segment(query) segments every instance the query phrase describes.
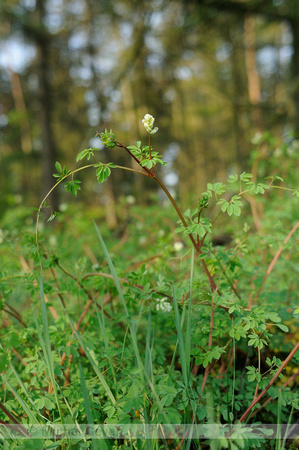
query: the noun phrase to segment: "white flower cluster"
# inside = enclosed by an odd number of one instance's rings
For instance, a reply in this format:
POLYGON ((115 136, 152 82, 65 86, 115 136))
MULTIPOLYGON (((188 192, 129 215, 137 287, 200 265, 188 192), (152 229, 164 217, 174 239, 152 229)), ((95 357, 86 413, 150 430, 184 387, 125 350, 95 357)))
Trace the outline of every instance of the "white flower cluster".
POLYGON ((263 134, 260 132, 258 132, 252 137, 251 142, 252 144, 257 145, 261 144, 263 139, 263 134))
POLYGON ((170 312, 172 310, 172 306, 170 302, 167 301, 167 297, 163 297, 165 298, 159 299, 157 300, 156 309, 157 311, 160 310, 164 312, 170 312))
POLYGON ((126 195, 126 200, 127 204, 131 205, 135 204, 136 200, 134 196, 132 195, 128 195, 127 197, 126 195))
POLYGON ((152 135, 156 133, 158 131, 158 127, 153 128, 154 123, 155 119, 154 117, 149 114, 146 114, 143 119, 142 122, 143 123, 145 128, 148 132, 148 133, 152 135))
POLYGON ((175 242, 174 245, 174 250, 177 251, 177 252, 181 250, 184 246, 182 242, 178 241, 179 242, 175 242))

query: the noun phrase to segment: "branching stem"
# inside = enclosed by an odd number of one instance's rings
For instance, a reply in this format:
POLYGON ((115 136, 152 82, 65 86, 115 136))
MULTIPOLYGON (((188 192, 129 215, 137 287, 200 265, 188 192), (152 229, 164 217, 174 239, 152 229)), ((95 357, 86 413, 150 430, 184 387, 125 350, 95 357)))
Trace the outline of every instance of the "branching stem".
POLYGON ((239 422, 244 422, 244 421, 250 412, 253 408, 260 400, 266 393, 274 383, 277 378, 278 378, 280 374, 292 358, 298 350, 299 348, 299 342, 298 342, 285 360, 281 365, 280 367, 269 383, 264 390, 260 393, 258 397, 254 398, 254 399, 250 405, 244 413, 239 420, 239 422))

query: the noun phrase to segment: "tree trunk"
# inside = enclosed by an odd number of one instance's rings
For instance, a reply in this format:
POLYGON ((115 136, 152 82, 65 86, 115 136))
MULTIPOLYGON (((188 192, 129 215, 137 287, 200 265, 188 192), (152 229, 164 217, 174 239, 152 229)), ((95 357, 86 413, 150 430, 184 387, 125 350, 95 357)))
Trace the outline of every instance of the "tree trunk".
POLYGON ((291 27, 293 38, 293 51, 292 60, 291 75, 292 95, 294 104, 295 112, 295 125, 294 127, 295 135, 298 139, 299 135, 299 1, 298 4, 293 6, 297 8, 296 14, 294 14, 294 19, 289 22, 291 27))
POLYGON ((20 80, 18 73, 12 70, 9 70, 10 80, 11 89, 15 104, 16 111, 20 114, 20 120, 21 142, 21 146, 23 154, 30 154, 32 150, 31 131, 26 107, 20 80))
POLYGON ((259 106, 261 99, 261 95, 260 80, 258 72, 256 67, 255 48, 256 42, 255 25, 255 21, 254 17, 250 15, 246 15, 244 22, 244 30, 245 52, 245 61, 247 73, 248 85, 248 91, 249 99, 251 106, 251 115, 253 124, 256 129, 262 129, 262 116, 261 111, 259 106))
MULTIPOLYGON (((42 175, 41 182, 42 183, 41 192, 43 198, 50 190, 54 184, 53 173, 55 169, 56 152, 52 128, 52 99, 51 84, 49 80, 50 66, 49 55, 50 57, 50 36, 43 28, 42 24, 45 17, 45 0, 36 0, 36 15, 39 22, 39 28, 34 36, 37 50, 38 77, 39 87, 38 85, 39 105, 39 117, 41 132, 41 145, 42 143, 41 160, 42 175)), ((51 207, 55 212, 58 208, 58 203, 57 190, 55 190, 47 200, 51 207)))

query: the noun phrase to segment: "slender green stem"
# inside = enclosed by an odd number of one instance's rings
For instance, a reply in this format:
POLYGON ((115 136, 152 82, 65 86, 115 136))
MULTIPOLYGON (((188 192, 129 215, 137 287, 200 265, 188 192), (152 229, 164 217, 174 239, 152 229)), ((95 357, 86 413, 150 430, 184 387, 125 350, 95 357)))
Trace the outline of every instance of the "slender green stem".
POLYGON ((293 189, 280 186, 271 185, 270 187, 273 188, 284 190, 290 191, 293 192, 298 191, 298 189, 293 189))
MULTIPOLYGON (((76 169, 75 169, 68 174, 61 178, 50 190, 40 203, 37 214, 36 227, 36 244, 38 248, 38 233, 39 215, 42 208, 45 202, 50 195, 59 184, 67 178, 80 171, 84 170, 88 168, 92 168, 96 167, 98 163, 93 163, 95 164, 89 164, 76 169)), ((115 165, 115 168, 121 169, 139 174, 145 176, 152 176, 151 174, 143 172, 137 170, 122 166, 115 165)), ((145 170, 147 168, 145 168, 140 167, 145 170)), ((131 156, 133 157, 133 156, 130 151, 131 156)), ((148 170, 145 171, 148 172, 148 170)), ((139 164, 138 160, 137 161, 139 164)))
MULTIPOLYGON (((152 159, 151 148, 151 134, 149 134, 149 153, 150 159, 152 159)), ((151 170, 151 171, 154 177, 156 175, 155 172, 155 167, 153 166, 151 170)))
MULTIPOLYGON (((261 357, 260 350, 261 349, 257 348, 258 354, 258 373, 261 374, 261 357)), ((258 393, 259 387, 259 382, 257 382, 254 395, 254 399, 256 398, 258 393)))
MULTIPOLYGON (((75 169, 68 174, 66 175, 62 178, 54 185, 43 199, 38 209, 38 213, 40 211, 44 203, 47 199, 49 196, 58 185, 68 177, 78 172, 86 169, 87 168, 96 167, 98 163, 93 163, 95 164, 91 164, 83 166, 79 168, 75 169)), ((129 171, 131 171, 142 175, 149 176, 144 173, 133 169, 122 166, 117 166, 116 164, 115 168, 117 168, 129 171)), ((141 169, 145 169, 147 168, 143 168, 141 169)))
POLYGON ((151 152, 151 134, 149 134, 149 153, 150 159, 152 159, 151 152))
POLYGON ((9 275, 11 276, 7 276, 0 279, 0 282, 3 282, 4 280, 4 282, 9 279, 18 278, 24 278, 24 275, 9 275))

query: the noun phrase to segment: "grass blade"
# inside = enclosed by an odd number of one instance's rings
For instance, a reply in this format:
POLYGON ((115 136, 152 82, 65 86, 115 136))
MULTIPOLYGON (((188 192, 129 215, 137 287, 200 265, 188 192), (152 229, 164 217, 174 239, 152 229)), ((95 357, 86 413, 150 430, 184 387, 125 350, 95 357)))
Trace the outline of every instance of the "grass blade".
POLYGON ((181 324, 180 313, 179 315, 178 305, 174 288, 173 286, 173 298, 175 317, 175 323, 177 331, 179 348, 180 352, 181 364, 184 383, 187 388, 188 385, 188 376, 187 371, 186 354, 181 324))
POLYGON ((54 367, 53 363, 49 332, 48 324, 46 302, 45 304, 43 285, 42 279, 40 276, 40 290, 41 308, 42 316, 43 332, 41 329, 38 319, 33 308, 33 314, 39 338, 40 342, 44 355, 45 361, 50 378, 53 388, 55 399, 58 409, 60 417, 61 423, 64 424, 64 420, 57 388, 54 371, 54 367))
POLYGON ((105 325, 105 320, 103 304, 101 304, 101 306, 100 313, 97 307, 96 308, 96 312, 99 325, 105 348, 107 353, 107 357, 112 376, 113 376, 114 383, 116 383, 116 377, 114 367, 108 352, 109 348, 109 347, 106 330, 105 325))
POLYGON ((130 318, 127 308, 126 304, 118 278, 110 256, 103 239, 97 226, 95 222, 94 224, 97 235, 99 239, 106 258, 110 270, 113 277, 113 279, 123 305, 126 315, 127 318, 130 318))
POLYGON ((11 368, 27 400, 33 407, 38 416, 39 416, 44 419, 47 420, 47 418, 43 416, 37 408, 30 395, 30 394, 27 389, 16 370, 12 363, 10 363, 11 368))
POLYGON ((151 310, 149 310, 147 332, 146 341, 145 360, 144 365, 148 375, 148 377, 152 379, 152 355, 150 342, 151 332, 151 310))
POLYGON ((192 247, 191 257, 190 272, 190 292, 188 305, 187 318, 187 322, 185 340, 186 363, 186 366, 189 371, 190 365, 191 343, 191 318, 192 296, 192 286, 193 282, 194 264, 194 247, 192 247))
POLYGON ((160 411, 162 410, 159 398, 157 394, 154 386, 148 375, 144 366, 142 362, 137 342, 136 329, 134 320, 130 317, 127 309, 126 304, 116 272, 110 256, 96 223, 94 223, 97 235, 99 239, 111 272, 116 287, 124 307, 129 326, 130 335, 134 350, 137 361, 141 379, 145 385, 145 378, 152 391, 155 398, 156 398, 158 407, 160 411))
POLYGON ((31 410, 27 404, 20 396, 17 392, 11 385, 7 379, 1 374, 2 377, 4 381, 9 387, 11 391, 14 395, 24 410, 28 417, 30 421, 30 424, 39 424, 39 422, 36 417, 31 410))
POLYGON ((125 312, 127 318, 129 322, 129 328, 132 342, 135 354, 140 372, 140 375, 143 381, 144 381, 145 370, 142 363, 138 347, 137 340, 135 324, 134 320, 132 320, 128 312, 126 305, 125 299, 113 264, 109 253, 104 242, 96 223, 94 223, 97 235, 100 241, 103 250, 116 287, 123 305, 125 312))
POLYGON ((284 435, 281 447, 283 449, 281 450, 285 450, 286 446, 285 448, 286 441, 288 437, 289 430, 291 426, 293 413, 294 409, 294 404, 292 404, 292 408, 290 413, 287 425, 284 435))

